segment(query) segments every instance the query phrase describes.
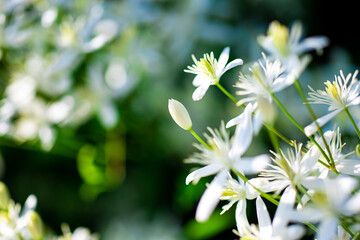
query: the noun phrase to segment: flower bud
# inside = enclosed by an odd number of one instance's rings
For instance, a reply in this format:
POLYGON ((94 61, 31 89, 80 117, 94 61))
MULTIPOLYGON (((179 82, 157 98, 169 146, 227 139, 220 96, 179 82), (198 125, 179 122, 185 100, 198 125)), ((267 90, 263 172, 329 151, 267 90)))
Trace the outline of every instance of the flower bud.
POLYGON ((26 214, 25 216, 26 220, 26 225, 33 239, 43 239, 44 229, 43 223, 40 217, 35 211, 31 210, 29 210, 26 214))
POLYGON ((357 144, 356 149, 356 153, 359 158, 360 156, 360 144, 357 144))
POLYGON ((2 182, 0 182, 0 210, 5 210, 9 207, 8 206, 10 199, 10 195, 8 189, 4 183, 2 182))
POLYGON ((173 99, 169 99, 168 104, 168 108, 171 115, 174 121, 182 128, 186 130, 190 130, 192 126, 192 122, 188 112, 184 106, 183 104, 178 101, 173 99))

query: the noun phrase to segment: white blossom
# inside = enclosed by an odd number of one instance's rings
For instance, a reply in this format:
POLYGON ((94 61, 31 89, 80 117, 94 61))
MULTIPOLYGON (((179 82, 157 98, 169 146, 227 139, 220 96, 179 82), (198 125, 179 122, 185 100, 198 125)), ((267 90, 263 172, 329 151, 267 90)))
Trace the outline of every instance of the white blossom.
POLYGON ((211 149, 199 144, 194 145, 202 152, 195 154, 186 160, 186 162, 200 164, 205 166, 190 173, 186 179, 186 185, 193 181, 198 181, 200 178, 216 174, 216 176, 208 186, 201 198, 196 211, 196 219, 201 222, 206 221, 213 211, 219 201, 220 196, 222 195, 228 172, 231 170, 237 171, 243 174, 255 174, 264 168, 267 161, 269 160, 267 155, 264 154, 253 157, 243 157, 252 140, 251 112, 247 108, 243 123, 239 124, 236 129, 234 136, 230 138, 223 123, 222 124, 219 130, 208 129, 212 136, 206 136, 211 149))
MULTIPOLYGON (((356 70, 353 75, 349 73, 346 77, 341 70, 339 76, 335 76, 335 81, 332 82, 328 81, 323 84, 326 84, 325 91, 321 90, 316 91, 309 87, 311 91, 309 94, 309 103, 316 104, 324 104, 329 105, 329 113, 317 119, 316 121, 320 127, 324 126, 327 123, 339 113, 345 109, 352 106, 360 104, 360 93, 359 84, 357 78, 358 71, 356 70)), ((317 131, 317 127, 315 121, 304 128, 305 133, 308 137, 312 135, 317 131)))
POLYGON ((192 57, 194 64, 183 71, 190 73, 197 74, 193 81, 193 86, 197 87, 192 96, 193 100, 196 101, 201 100, 210 86, 210 85, 214 85, 218 83, 221 77, 224 73, 230 69, 243 64, 243 61, 240 59, 236 59, 227 64, 229 57, 230 48, 226 47, 222 52, 219 58, 219 60, 215 59, 213 52, 209 54, 204 54, 204 57, 199 60, 197 60, 193 54, 192 57))

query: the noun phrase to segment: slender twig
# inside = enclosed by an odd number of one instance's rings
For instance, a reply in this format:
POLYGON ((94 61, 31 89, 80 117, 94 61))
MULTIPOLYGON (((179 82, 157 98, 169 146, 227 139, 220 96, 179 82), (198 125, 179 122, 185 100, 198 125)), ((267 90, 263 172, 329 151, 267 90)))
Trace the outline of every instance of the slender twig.
POLYGON ((351 122, 354 127, 355 130, 357 134, 359 139, 360 139, 360 133, 359 129, 356 124, 354 120, 347 107, 344 108, 344 109, 349 118, 351 122))
POLYGON ((204 141, 194 132, 192 128, 190 128, 189 131, 200 143, 210 150, 212 150, 210 146, 204 141))
POLYGON ((324 143, 326 149, 329 156, 330 161, 329 163, 331 167, 336 168, 335 166, 335 162, 332 155, 328 144, 324 136, 322 129, 319 125, 317 121, 317 118, 315 114, 307 100, 305 93, 298 79, 299 78, 296 78, 294 84, 294 85, 303 101, 312 119, 315 123, 322 139, 324 143))

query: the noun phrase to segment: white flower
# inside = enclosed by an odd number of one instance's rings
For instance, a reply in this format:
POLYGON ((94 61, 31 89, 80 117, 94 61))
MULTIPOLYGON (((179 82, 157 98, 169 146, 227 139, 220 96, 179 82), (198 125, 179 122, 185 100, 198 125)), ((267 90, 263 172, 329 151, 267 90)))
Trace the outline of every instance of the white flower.
POLYGON ((56 239, 59 240, 97 240, 99 239, 97 235, 98 234, 91 234, 90 230, 84 227, 79 227, 74 230, 72 234, 69 227, 67 224, 62 224, 61 228, 63 233, 64 234, 56 239))
MULTIPOLYGON (((19 239, 19 235, 24 239, 29 239, 32 237, 27 237, 30 233, 27 224, 27 219, 26 215, 29 211, 33 211, 35 208, 37 203, 37 199, 35 195, 30 195, 25 202, 22 210, 20 204, 15 204, 13 200, 9 200, 9 203, 7 207, 6 211, 0 210, 0 236, 3 236, 7 239, 19 239)), ((0 237, 0 239, 4 239, 2 238, 0 237)))
MULTIPOLYGON (((345 144, 342 144, 340 131, 338 127, 335 131, 328 131, 324 133, 324 137, 326 140, 328 145, 335 164, 336 170, 341 173, 351 175, 360 176, 360 161, 356 159, 347 159, 348 156, 355 152, 351 152, 347 154, 342 154, 342 149, 345 144)), ((320 178, 326 178, 331 171, 323 165, 317 162, 316 167, 320 172, 320 178)), ((322 161, 327 162, 321 154, 320 156, 320 151, 316 147, 313 151, 317 151, 322 161)), ((326 151, 325 147, 322 147, 324 151, 326 151)))
POLYGON ((332 239, 336 236, 341 214, 349 217, 357 214, 360 210, 360 193, 353 195, 351 194, 357 185, 357 180, 347 176, 341 176, 334 179, 322 179, 316 178, 308 179, 304 186, 314 191, 311 198, 313 200, 304 206, 301 211, 289 213, 291 220, 303 222, 319 222, 318 231, 315 237, 318 240, 325 240, 332 239))
MULTIPOLYGON (((263 119, 271 121, 275 118, 276 109, 273 107, 271 94, 282 90, 295 82, 295 77, 291 74, 285 73, 285 68, 281 64, 279 60, 269 61, 263 52, 263 61, 260 60, 254 64, 250 70, 251 74, 246 74, 240 73, 239 80, 235 85, 235 87, 241 89, 235 93, 244 97, 238 101, 237 105, 242 105, 246 103, 253 103, 256 118, 258 123, 261 123, 263 119)), ((228 123, 228 128, 236 123, 234 123, 228 123)))
POLYGON ((271 191, 275 191, 278 193, 288 186, 292 186, 294 189, 299 184, 300 184, 311 174, 316 163, 321 154, 319 151, 316 151, 316 146, 313 146, 305 155, 302 151, 302 145, 300 144, 299 146, 295 145, 295 151, 289 148, 286 155, 281 149, 279 153, 273 153, 275 158, 272 158, 273 164, 269 164, 269 169, 262 170, 260 174, 261 178, 265 178, 270 181, 262 188, 265 192, 271 191))
MULTIPOLYGON (((328 122, 344 109, 351 106, 358 105, 360 102, 360 93, 359 84, 357 78, 358 70, 356 70, 353 75, 349 73, 346 77, 344 75, 342 71, 340 71, 340 76, 335 76, 335 81, 331 82, 329 81, 325 82, 325 91, 321 90, 316 91, 309 87, 311 91, 309 94, 309 103, 318 104, 324 104, 329 105, 328 111, 332 111, 331 112, 317 119, 316 121, 321 128, 324 125, 328 122)), ((317 127, 315 121, 304 128, 306 136, 312 135, 317 131, 317 127)))
POLYGON ((196 74, 196 76, 193 81, 193 86, 197 87, 192 96, 193 100, 197 101, 202 99, 208 89, 210 85, 214 85, 218 83, 221 77, 224 73, 230 69, 243 64, 242 59, 236 59, 227 64, 229 57, 230 47, 225 47, 220 56, 218 62, 214 57, 213 51, 209 54, 204 54, 204 57, 198 61, 193 54, 192 58, 195 64, 191 66, 184 70, 186 72, 196 74))
POLYGON ((215 208, 223 191, 224 185, 226 181, 228 172, 232 169, 243 174, 255 174, 264 168, 266 163, 269 159, 265 154, 253 157, 242 157, 251 143, 252 139, 251 112, 245 109, 246 113, 243 123, 237 126, 234 136, 230 138, 223 123, 222 124, 220 130, 213 130, 209 128, 211 135, 206 137, 212 149, 209 149, 203 145, 195 144, 195 146, 202 152, 196 153, 185 161, 189 163, 197 163, 205 166, 190 173, 186 179, 186 185, 193 181, 196 181, 203 177, 216 174, 216 176, 208 186, 201 198, 197 208, 195 218, 200 222, 206 221, 215 208))
POLYGON ((323 36, 319 36, 309 37, 301 41, 302 33, 302 26, 299 22, 295 22, 292 26, 290 32, 287 27, 281 24, 277 21, 273 21, 269 26, 267 36, 259 36, 259 43, 270 53, 278 57, 284 57, 294 55, 300 55, 308 51, 315 50, 319 51, 328 45, 328 39, 323 36))
POLYGON ((302 34, 302 26, 299 22, 295 22, 292 26, 290 32, 287 27, 281 24, 277 21, 273 21, 269 26, 268 31, 266 36, 260 36, 258 40, 261 46, 270 54, 274 57, 280 59, 282 63, 286 66, 287 71, 291 71, 298 77, 308 64, 310 60, 308 56, 299 57, 304 53, 313 50, 317 50, 318 52, 328 45, 328 39, 323 36, 319 36, 309 37, 301 40, 302 34))
POLYGON ((293 83, 295 79, 287 74, 285 74, 285 68, 281 64, 280 60, 269 61, 263 52, 263 61, 260 60, 254 64, 252 68, 248 69, 253 73, 250 75, 240 73, 239 80, 234 86, 241 89, 235 93, 241 96, 248 96, 245 98, 241 99, 238 103, 239 106, 245 103, 257 101, 260 97, 266 99, 271 103, 271 93, 279 92, 293 83))
POLYGON ((266 206, 262 199, 259 196, 256 200, 256 206, 259 229, 253 224, 250 225, 247 221, 242 221, 243 224, 238 228, 240 239, 247 240, 284 240, 299 239, 304 235, 304 230, 301 226, 297 225, 288 226, 289 221, 288 214, 291 210, 296 197, 296 191, 289 186, 284 192, 281 198, 272 222, 266 206))
POLYGON ((238 182, 233 178, 232 178, 231 174, 228 174, 228 179, 224 186, 225 187, 222 194, 220 198, 222 200, 227 200, 230 202, 223 206, 221 214, 227 211, 236 203, 236 208, 235 212, 236 220, 238 228, 242 225, 241 221, 247 221, 246 210, 246 199, 254 199, 260 195, 259 191, 252 186, 259 188, 268 181, 264 179, 251 179, 245 183, 240 177, 238 182))
MULTIPOLYGON (((250 112, 254 112, 254 116, 252 118, 252 122, 253 130, 254 134, 257 134, 259 131, 262 125, 262 117, 260 111, 257 111, 257 104, 255 103, 256 104, 249 103, 246 107, 247 109, 248 107, 250 112)), ((245 116, 245 111, 243 111, 240 115, 234 118, 227 122, 226 127, 227 128, 231 128, 229 127, 235 126, 241 123, 243 120, 245 116)))

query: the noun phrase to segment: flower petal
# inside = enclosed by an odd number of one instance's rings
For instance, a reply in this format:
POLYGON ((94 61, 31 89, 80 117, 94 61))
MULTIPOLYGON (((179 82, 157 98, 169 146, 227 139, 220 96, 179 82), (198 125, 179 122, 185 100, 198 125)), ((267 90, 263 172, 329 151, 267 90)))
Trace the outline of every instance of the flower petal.
POLYGON ((210 164, 206 166, 196 170, 190 173, 186 178, 186 185, 187 185, 191 182, 197 179, 199 179, 203 177, 209 176, 219 172, 222 168, 222 165, 218 164, 210 164))
POLYGON ((347 201, 346 205, 345 205, 342 213, 348 215, 350 215, 358 213, 360 210, 360 193, 357 193, 347 201))
POLYGON ((314 37, 309 37, 305 39, 299 44, 297 46, 295 50, 297 53, 298 54, 300 55, 305 52, 312 50, 320 50, 325 47, 329 44, 329 42, 328 38, 321 36, 312 36, 314 37))
POLYGON ((257 197, 256 202, 257 217, 259 225, 259 228, 261 239, 271 239, 272 233, 272 229, 270 216, 267 209, 265 204, 261 198, 262 197, 257 197))
POLYGON ((253 178, 246 182, 246 198, 249 199, 254 199, 260 195, 260 192, 253 187, 255 187, 265 193, 277 190, 279 185, 278 184, 274 184, 273 185, 274 181, 270 182, 265 178, 259 177, 255 177, 257 178, 253 178))
POLYGON ((241 113, 240 115, 228 121, 226 125, 226 128, 229 128, 238 124, 241 123, 244 117, 243 113, 242 115, 241 113))
MULTIPOLYGON (((316 121, 320 127, 324 126, 324 125, 337 115, 339 113, 344 109, 338 109, 325 115, 317 119, 316 121)), ((304 128, 304 129, 306 136, 310 136, 314 134, 317 130, 317 127, 315 122, 313 122, 304 128)))
POLYGON ((208 84, 204 85, 202 85, 197 88, 196 89, 193 94, 192 97, 192 98, 194 101, 198 101, 202 99, 208 89, 210 85, 208 84))
POLYGON ((208 186, 204 193, 203 194, 200 200, 196 210, 195 219, 199 222, 205 222, 210 216, 216 207, 222 195, 224 186, 227 176, 228 170, 224 170, 217 174, 216 176, 208 186))
POLYGON ((274 217, 272 225, 273 227, 273 237, 276 236, 280 236, 282 232, 285 228, 287 225, 289 221, 288 217, 288 213, 291 212, 296 199, 296 191, 290 186, 285 189, 285 190, 281 198, 275 214, 274 217))
POLYGON ((227 71, 235 67, 243 64, 243 60, 239 58, 237 59, 236 59, 232 61, 228 64, 226 66, 223 70, 218 76, 220 77, 221 76, 227 71))
POLYGON ((263 154, 253 157, 244 157, 237 161, 236 162, 233 167, 240 172, 247 174, 256 174, 263 170, 268 166, 268 162, 270 162, 270 158, 269 155, 265 154, 263 154))
POLYGON ((305 228, 302 226, 298 224, 294 224, 289 226, 288 227, 286 232, 286 236, 282 239, 290 239, 294 240, 297 239, 301 239, 306 232, 305 228))
POLYGON ((235 217, 238 231, 239 231, 240 235, 243 235, 244 233, 242 230, 244 229, 246 225, 249 225, 246 213, 246 200, 244 199, 240 199, 236 207, 235 213, 235 217))
POLYGON ((355 159, 354 160, 348 159, 344 159, 336 166, 339 172, 350 175, 360 176, 360 161, 355 159))
POLYGON ((247 149, 251 143, 252 139, 252 134, 253 134, 251 118, 252 108, 252 104, 248 104, 242 114, 244 114, 243 119, 243 121, 237 125, 233 138, 233 144, 231 149, 229 153, 232 159, 238 159, 247 149))
POLYGON ((202 75, 198 74, 193 80, 192 84, 196 87, 198 87, 202 85, 208 85, 206 84, 210 81, 207 78, 202 75))
POLYGON ((316 235, 316 239, 319 240, 325 240, 334 239, 332 238, 336 235, 337 225, 337 221, 335 218, 331 218, 324 221, 319 225, 317 234, 316 235))
POLYGON ((216 68, 215 72, 217 76, 222 72, 225 67, 225 66, 228 61, 229 57, 230 47, 226 47, 226 49, 225 47, 220 55, 216 68))

